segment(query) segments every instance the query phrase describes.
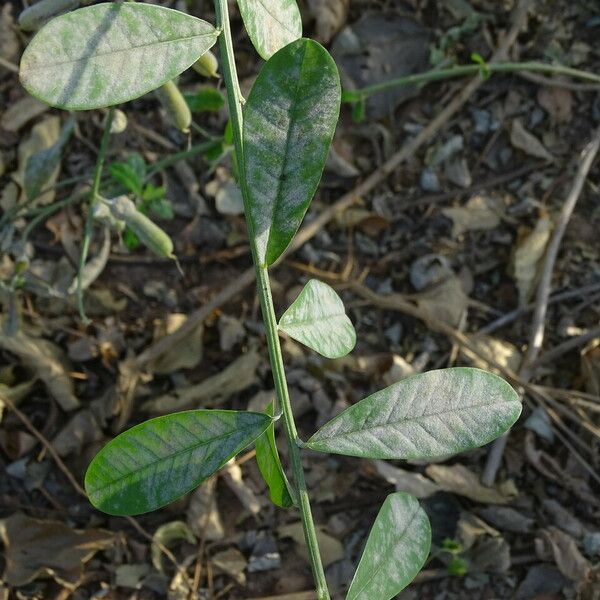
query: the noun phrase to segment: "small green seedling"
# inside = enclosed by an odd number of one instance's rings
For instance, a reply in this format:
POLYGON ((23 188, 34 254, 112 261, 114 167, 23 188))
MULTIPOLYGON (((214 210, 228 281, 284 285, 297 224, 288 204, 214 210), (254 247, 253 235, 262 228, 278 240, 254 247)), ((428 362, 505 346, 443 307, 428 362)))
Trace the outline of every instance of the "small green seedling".
MULTIPOLYGON (((219 38, 221 67, 226 87, 238 180, 242 192, 277 401, 264 413, 218 410, 195 410, 172 414, 143 422, 113 439, 93 458, 84 480, 91 504, 110 515, 135 515, 159 509, 195 488, 248 446, 254 443, 259 467, 275 505, 299 508, 318 600, 329 599, 300 453, 309 450, 367 458, 429 460, 488 444, 513 425, 522 410, 517 394, 503 379, 478 369, 452 368, 412 376, 361 400, 321 427, 307 442, 299 439, 289 395, 279 337, 281 331, 329 359, 343 356, 353 349, 357 337, 339 296, 327 284, 311 279, 278 323, 270 290, 269 267, 279 260, 297 232, 320 180, 338 118, 342 90, 336 65, 326 50, 314 41, 302 38, 300 13, 294 0, 270 0, 268 11, 263 0, 237 0, 250 39, 265 62, 245 103, 241 95, 235 66, 227 0, 215 0, 217 27, 194 17, 150 4, 109 3, 83 8, 53 19, 38 32, 23 55, 20 80, 33 95, 54 106, 71 110, 94 109, 123 103, 165 85, 199 60, 219 38), (282 425, 287 440, 292 482, 288 482, 275 446, 275 426, 282 425)), ((429 556, 431 535, 428 517, 414 496, 401 492, 389 495, 377 515, 347 594, 349 600, 390 600, 412 581, 429 556)), ((104 201, 115 218, 123 220, 157 252, 170 257, 174 248, 126 197, 104 201)), ((120 171, 121 182, 126 185, 127 169, 120 171)))

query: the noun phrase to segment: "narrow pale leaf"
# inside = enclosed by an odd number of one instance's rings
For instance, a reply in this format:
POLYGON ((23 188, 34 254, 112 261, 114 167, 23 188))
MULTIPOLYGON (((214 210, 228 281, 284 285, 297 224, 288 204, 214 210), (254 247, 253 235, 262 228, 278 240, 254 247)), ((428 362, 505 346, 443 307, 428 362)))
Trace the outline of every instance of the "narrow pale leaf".
POLYGON ((428 517, 415 498, 408 494, 401 492, 389 495, 384 502, 376 518, 346 598, 346 600, 389 600, 395 596, 411 582, 425 563, 431 546, 431 530, 428 517))
MULTIPOLYGON (((275 440, 274 424, 272 421, 266 431, 255 441, 256 457, 259 469, 263 477, 269 488, 270 496, 271 501, 278 506, 285 508, 292 506, 294 502, 290 492, 289 485, 287 478, 281 464, 275 440)), ((273 416, 273 405, 271 402, 265 411, 269 416, 273 416)))
POLYGON ((263 59, 267 60, 276 52, 285 46, 301 37, 302 33, 302 24, 301 17, 296 0, 238 0, 239 9, 247 32, 257 52, 263 59))
POLYGON ((323 47, 314 41, 302 39, 290 44, 272 56, 259 73, 246 104, 244 114, 244 155, 246 180, 249 188, 249 215, 256 241, 259 262, 270 265, 281 255, 297 231, 318 185, 326 160, 339 113, 341 91, 338 72, 334 61, 323 47))
POLYGON ((376 459, 428 459, 454 454, 487 444, 511 427, 520 415, 521 405, 518 396, 511 386, 498 376, 478 369, 459 367, 432 371, 412 376, 375 393, 347 409, 322 427, 306 444, 310 448, 321 451, 376 459))
POLYGON ((110 441, 93 459, 86 473, 85 486, 91 502, 97 508, 111 515, 133 515, 145 513, 166 505, 195 488, 264 432, 271 421, 270 416, 260 413, 220 410, 195 410, 177 413, 149 420, 132 428, 110 441))
POLYGON ((353 326, 346 314, 342 300, 330 286, 312 278, 305 286, 293 303, 282 316, 279 323, 279 329, 286 332, 289 336, 328 358, 337 358, 347 355, 354 348, 356 341, 356 334, 353 326))
POLYGON ((172 79, 189 67, 216 42, 218 33, 213 26, 204 21, 177 11, 155 5, 127 3, 104 3, 80 9, 55 18, 44 26, 32 40, 23 54, 20 71, 21 82, 33 96, 53 106, 71 110, 93 109, 113 105, 139 97, 172 79))

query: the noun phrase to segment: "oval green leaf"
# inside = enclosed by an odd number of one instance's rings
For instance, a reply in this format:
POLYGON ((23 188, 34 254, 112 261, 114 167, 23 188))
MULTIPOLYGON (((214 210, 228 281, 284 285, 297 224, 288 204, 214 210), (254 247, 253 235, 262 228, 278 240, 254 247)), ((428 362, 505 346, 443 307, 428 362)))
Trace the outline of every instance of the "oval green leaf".
MULTIPOLYGON (((275 439, 274 426, 274 422, 271 422, 266 430, 255 442, 256 458, 259 470, 269 489, 270 499, 275 505, 285 508, 291 507, 294 503, 291 493, 288 481, 280 461, 275 439)), ((273 405, 271 402, 265 411, 269 416, 273 417, 273 405)))
POLYGON ((499 377, 479 369, 459 367, 432 371, 412 376, 373 394, 347 409, 322 427, 307 443, 307 447, 320 451, 378 459, 430 459, 454 454, 487 444, 498 437, 513 425, 521 413, 521 403, 517 394, 509 384, 499 377))
POLYGON ((328 285, 312 278, 302 290, 297 298, 281 317, 279 324, 279 328, 291 337, 326 357, 331 359, 343 357, 353 350, 356 342, 356 333, 352 324, 345 312, 344 304, 336 292, 328 285))
POLYGON ((70 110, 87 110, 114 105, 139 97, 171 80, 191 65, 216 42, 218 33, 213 26, 204 21, 174 10, 154 5, 127 3, 105 3, 80 9, 53 19, 36 34, 23 54, 20 67, 21 82, 30 94, 53 106, 70 110))
POLYGON ((247 32, 253 45, 258 53, 263 59, 267 60, 276 52, 288 44, 296 40, 302 36, 302 21, 296 0, 238 0, 239 9, 247 32))
POLYGON ((431 543, 431 530, 428 517, 415 498, 408 494, 401 492, 389 495, 384 502, 376 518, 346 598, 350 600, 389 600, 395 596, 411 582, 423 566, 429 554, 431 543))
POLYGON ((290 44, 272 56, 259 73, 245 107, 243 135, 245 170, 249 199, 249 213, 260 263, 270 265, 281 255, 297 231, 318 185, 326 160, 338 117, 341 96, 339 75, 334 61, 323 47, 314 41, 302 39, 290 44))
POLYGON ((85 477, 85 487, 91 502, 98 509, 109 514, 120 516, 142 514, 165 506, 196 487, 252 442, 265 431, 271 422, 271 417, 261 413, 221 410, 195 410, 181 412, 149 420, 126 431, 109 442, 92 460, 85 477))

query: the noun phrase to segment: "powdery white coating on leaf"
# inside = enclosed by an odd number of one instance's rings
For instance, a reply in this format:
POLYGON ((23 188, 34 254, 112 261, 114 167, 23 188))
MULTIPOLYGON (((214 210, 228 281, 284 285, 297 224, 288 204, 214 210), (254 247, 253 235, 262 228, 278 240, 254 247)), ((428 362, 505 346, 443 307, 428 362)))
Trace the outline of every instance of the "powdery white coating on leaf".
POLYGON ((352 323, 345 313, 345 308, 341 299, 330 286, 312 278, 305 286, 296 299, 283 315, 279 323, 279 328, 291 337, 328 358, 338 358, 346 355, 354 348, 356 341, 356 334, 352 323))
POLYGON ((220 410, 197 410, 181 412, 149 420, 126 431, 109 442, 95 457, 88 468, 85 479, 85 487, 91 502, 96 508, 113 515, 135 515, 151 511, 164 506, 192 490, 263 433, 271 421, 271 417, 260 413, 220 410))
POLYGON ((392 598, 408 585, 418 573, 427 559, 431 543, 431 530, 428 518, 416 499, 408 494, 402 492, 389 495, 383 503, 370 533, 354 577, 347 595, 347 600, 388 600, 392 598))
POLYGON ((257 52, 263 59, 267 60, 276 52, 285 46, 301 37, 302 33, 302 24, 301 17, 296 0, 238 0, 239 9, 247 32, 257 52))
POLYGON ((162 85, 184 71, 215 43, 219 33, 209 23, 177 11, 154 5, 131 3, 104 3, 74 11, 56 18, 43 27, 32 40, 23 55, 20 68, 21 82, 29 93, 53 106, 71 110, 83 110, 110 106, 136 98, 162 85))
POLYGON ((514 424, 522 411, 518 396, 511 386, 498 376, 478 369, 458 367, 431 371, 409 377, 362 400, 327 423, 308 441, 307 446, 315 450, 368 458, 391 459, 428 459, 454 454, 489 443, 514 424))
POLYGON ((249 216, 253 225, 259 261, 263 264, 272 265, 286 248, 300 225, 321 177, 339 114, 341 91, 337 67, 325 49, 314 41, 301 39, 278 51, 263 67, 256 80, 244 109, 244 151, 245 173, 250 195, 249 216))

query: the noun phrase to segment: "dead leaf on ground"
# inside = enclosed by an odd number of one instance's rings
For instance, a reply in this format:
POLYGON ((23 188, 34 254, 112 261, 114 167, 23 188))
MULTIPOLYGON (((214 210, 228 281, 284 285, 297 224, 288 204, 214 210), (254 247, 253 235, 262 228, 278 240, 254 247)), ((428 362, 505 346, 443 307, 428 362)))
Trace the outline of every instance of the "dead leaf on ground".
MULTIPOLYGON (((18 35, 16 34, 17 29, 15 25, 12 13, 14 7, 9 3, 5 3, 0 13, 0 57, 10 63, 18 63, 21 49, 18 35)), ((0 75, 7 71, 6 67, 0 65, 0 75)))
POLYGON ((191 494, 189 505, 187 512, 187 522, 193 532, 197 537, 205 539, 207 541, 217 541, 222 540, 225 536, 224 526, 217 506, 216 489, 217 477, 212 477, 203 483, 191 494))
POLYGON ((2 420, 4 411, 6 407, 4 402, 2 401, 2 397, 6 398, 16 406, 27 396, 35 384, 36 379, 12 386, 7 385, 3 383, 0 383, 0 423, 2 420))
POLYGON ((185 541, 191 544, 196 544, 196 539, 190 527, 183 521, 178 520, 165 523, 158 527, 153 536, 152 541, 151 550, 152 562, 157 571, 164 572, 165 566, 163 563, 163 551, 161 546, 169 548, 176 542, 185 541))
MULTIPOLYGON (((22 191, 20 201, 22 202, 26 200, 27 196, 25 192, 26 184, 26 170, 29 160, 37 153, 47 150, 58 142, 60 135, 60 117, 53 115, 46 117, 32 128, 31 133, 27 138, 20 143, 18 150, 18 169, 12 175, 13 180, 19 185, 22 191)), ((55 190, 49 190, 37 198, 36 203, 43 205, 51 203, 55 197, 55 190)), ((61 165, 57 165, 51 173, 46 178, 46 187, 53 185, 56 181, 58 177, 61 165)))
POLYGON ((34 519, 20 513, 16 513, 0 521, 0 537, 4 544, 4 555, 6 562, 3 580, 11 586, 23 586, 41 576, 50 576, 69 589, 73 589, 81 579, 83 564, 91 559, 96 552, 109 548, 115 544, 116 538, 114 533, 100 529, 76 530, 58 521, 34 519))
POLYGON ((241 586, 245 586, 246 582, 246 576, 244 572, 248 562, 242 553, 238 549, 231 547, 212 556, 210 560, 217 569, 229 575, 241 586))
POLYGON ((223 404, 230 396, 251 386, 256 380, 256 372, 261 360, 260 354, 255 347, 238 358, 216 375, 210 377, 197 384, 176 389, 169 393, 144 403, 140 409, 144 412, 154 414, 162 414, 199 407, 213 407, 223 404))
POLYGON ((499 225, 501 220, 499 215, 502 213, 502 206, 501 201, 490 196, 480 194, 470 198, 464 206, 443 209, 442 214, 453 221, 452 237, 457 237, 468 231, 493 229, 499 225))
POLYGON ((525 306, 531 298, 535 285, 539 276, 539 269, 549 241, 553 226, 551 219, 546 215, 542 215, 537 222, 533 230, 523 230, 519 232, 516 249, 514 253, 513 266, 514 273, 519 293, 519 306, 525 306))
POLYGON ((491 487, 487 487, 481 484, 479 476, 463 465, 457 464, 449 466, 431 464, 426 469, 426 474, 444 490, 459 495, 463 496, 484 504, 508 504, 517 494, 514 484, 510 481, 491 487))
POLYGON ((549 86, 540 87, 537 94, 537 100, 540 105, 550 116, 553 121, 557 123, 566 123, 571 120, 572 115, 573 95, 571 91, 563 87, 549 86))
POLYGON ((352 207, 335 216, 335 220, 338 225, 343 228, 347 228, 356 227, 368 235, 374 237, 390 227, 390 221, 377 213, 364 208, 356 207, 352 207))
POLYGON ((418 498, 426 498, 442 490, 438 485, 419 473, 410 472, 395 466, 386 461, 378 460, 373 460, 372 463, 378 475, 384 479, 389 483, 395 486, 397 491, 402 491, 410 494, 418 498))
POLYGON ((316 39, 325 44, 327 44, 333 37, 345 24, 348 16, 349 6, 349 0, 328 0, 326 3, 321 0, 308 0, 310 11, 316 21, 316 39))
POLYGON ((64 411, 73 410, 79 406, 79 401, 74 394, 73 382, 69 375, 69 367, 61 349, 49 340, 29 336, 21 331, 9 336, 0 329, 0 347, 9 352, 19 357, 25 366, 39 377, 64 411))
POLYGON ((595 340, 581 353, 581 367, 582 377, 585 383, 586 391, 589 393, 596 395, 600 395, 600 341, 595 340))
POLYGON ((591 569, 591 565, 580 552, 574 539, 566 533, 554 527, 550 527, 541 530, 535 541, 536 553, 540 558, 545 560, 554 559, 557 566, 563 575, 574 582, 583 582, 587 577, 591 569))
MULTIPOLYGON (((522 358, 521 354, 517 347, 510 343, 495 337, 482 334, 472 334, 468 336, 471 342, 477 349, 479 353, 500 365, 509 369, 516 373, 520 366, 522 358)), ((465 347, 461 347, 460 353, 468 359, 472 366, 481 369, 496 371, 488 362, 465 347)))
POLYGON ((238 498, 242 504, 251 514, 255 515, 259 513, 262 507, 263 503, 260 498, 254 492, 244 480, 241 467, 235 463, 235 459, 233 459, 222 469, 221 474, 224 480, 238 498))
POLYGON ((521 150, 527 154, 544 160, 551 161, 553 160, 553 156, 535 136, 526 130, 521 120, 517 118, 513 120, 511 129, 510 140, 512 145, 516 148, 521 150))
POLYGON ((11 104, 7 110, 3 114, 0 120, 0 127, 11 132, 17 132, 26 124, 33 119, 48 111, 50 107, 46 104, 27 94, 19 100, 11 104))
POLYGON ((421 310, 436 319, 454 327, 458 327, 468 306, 468 298, 463 289, 460 280, 454 275, 436 285, 415 296, 414 299, 421 310))
MULTIPOLYGON (((341 542, 326 532, 322 526, 316 525, 316 532, 318 543, 321 550, 321 555, 323 562, 325 568, 331 564, 344 558, 344 550, 341 542)), ((279 537, 289 537, 293 539, 303 557, 308 560, 308 555, 305 542, 304 534, 301 522, 291 524, 282 526, 277 529, 279 537)))
MULTIPOLYGON (((165 352, 148 367, 151 371, 158 374, 168 374, 181 369, 188 369, 196 367, 202 358, 203 352, 203 343, 204 325, 201 323, 182 340, 175 344, 165 352)), ((187 315, 179 313, 174 313, 168 315, 165 321, 157 321, 155 325, 154 334, 154 342, 172 333, 181 327, 187 319, 187 315)))

